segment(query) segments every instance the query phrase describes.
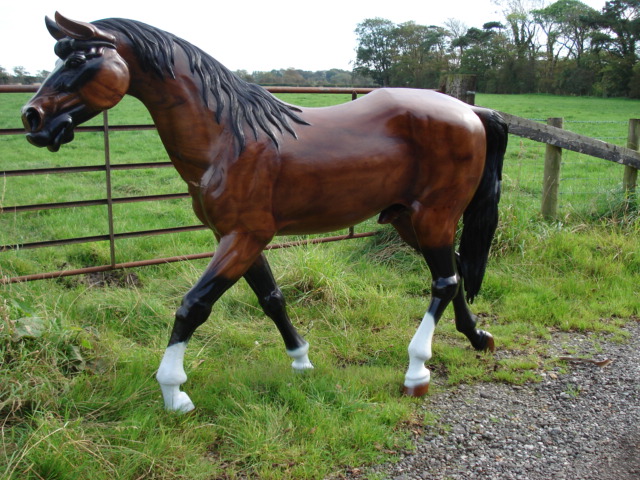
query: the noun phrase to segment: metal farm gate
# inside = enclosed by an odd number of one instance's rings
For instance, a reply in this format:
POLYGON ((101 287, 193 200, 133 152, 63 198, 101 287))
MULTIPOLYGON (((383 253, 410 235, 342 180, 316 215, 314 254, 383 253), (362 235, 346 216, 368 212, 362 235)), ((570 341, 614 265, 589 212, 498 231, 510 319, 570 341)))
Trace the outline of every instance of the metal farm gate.
MULTIPOLYGON (((94 242, 108 242, 110 253, 110 263, 102 265, 75 269, 68 269, 11 277, 0 274, 0 284, 4 284, 77 275, 206 258, 213 256, 213 252, 207 252, 118 263, 117 259, 116 244, 117 240, 146 236, 163 235, 208 229, 202 225, 195 225, 147 230, 115 232, 113 205, 190 198, 188 193, 134 196, 114 196, 111 182, 112 172, 117 171, 140 169, 173 168, 171 161, 159 162, 111 164, 110 137, 113 132, 155 130, 155 125, 110 125, 107 111, 104 111, 102 126, 82 126, 76 128, 75 132, 96 132, 104 134, 104 164, 100 165, 23 169, 0 170, 0 179, 24 176, 55 175, 94 172, 104 172, 105 178, 104 198, 66 202, 17 205, 3 205, 0 201, 0 215, 15 214, 27 212, 97 206, 107 206, 107 216, 108 232, 100 235, 67 238, 63 239, 0 245, 0 253, 15 250, 33 249, 94 242)), ((350 94, 353 101, 360 94, 370 93, 371 88, 285 87, 267 87, 271 93, 303 93, 350 94)), ((307 244, 322 243, 373 236, 375 232, 355 233, 352 226, 347 234, 270 244, 267 249, 277 249, 307 244)), ((36 86, 0 86, 0 93, 33 93, 37 91, 36 86)), ((0 129, 0 135, 24 135, 24 131, 19 128, 0 129)))

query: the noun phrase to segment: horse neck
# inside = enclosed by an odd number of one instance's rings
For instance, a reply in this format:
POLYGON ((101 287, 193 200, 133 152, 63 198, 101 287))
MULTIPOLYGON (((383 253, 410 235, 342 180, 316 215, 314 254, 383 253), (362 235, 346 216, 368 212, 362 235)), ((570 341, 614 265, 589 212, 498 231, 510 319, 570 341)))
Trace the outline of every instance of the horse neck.
POLYGON ((190 75, 185 76, 177 71, 175 78, 159 78, 151 73, 138 71, 132 68, 131 81, 128 93, 142 102, 150 113, 160 133, 164 127, 175 127, 186 123, 193 127, 193 122, 211 116, 211 110, 204 104, 198 81, 190 75))
POLYGON ((205 103, 202 97, 200 81, 192 75, 187 60, 176 54, 175 77, 160 78, 151 72, 144 72, 134 60, 126 58, 130 66, 131 81, 128 93, 142 102, 150 113, 169 155, 181 174, 186 167, 183 163, 196 167, 200 170, 207 170, 212 158, 223 158, 231 154, 228 147, 235 142, 228 140, 232 134, 224 123, 217 123, 213 111, 205 103))

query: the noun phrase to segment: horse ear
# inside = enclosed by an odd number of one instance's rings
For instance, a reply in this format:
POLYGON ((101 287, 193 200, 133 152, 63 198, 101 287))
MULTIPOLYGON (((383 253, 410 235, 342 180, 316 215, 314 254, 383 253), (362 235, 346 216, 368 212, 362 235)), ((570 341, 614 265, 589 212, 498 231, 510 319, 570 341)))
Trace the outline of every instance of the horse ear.
POLYGON ((60 29, 56 23, 56 22, 51 19, 47 16, 45 16, 45 22, 47 29, 53 38, 57 40, 60 40, 66 36, 60 29))
MULTIPOLYGON (((55 20, 58 31, 67 36, 77 40, 104 40, 115 44, 115 37, 108 33, 102 31, 94 25, 89 23, 72 20, 65 17, 58 12, 55 12, 55 20)), ((53 38, 57 38, 55 34, 53 38)))

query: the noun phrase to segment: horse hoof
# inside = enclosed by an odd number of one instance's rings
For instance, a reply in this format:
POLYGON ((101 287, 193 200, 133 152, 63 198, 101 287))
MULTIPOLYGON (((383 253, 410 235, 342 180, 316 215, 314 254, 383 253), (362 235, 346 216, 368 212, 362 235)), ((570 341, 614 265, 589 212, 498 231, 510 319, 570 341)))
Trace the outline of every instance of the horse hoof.
POLYGON ((174 398, 174 402, 172 406, 172 410, 182 414, 192 412, 195 408, 195 407, 189 396, 184 392, 180 392, 177 397, 174 398))
POLYGON ((294 360, 291 366, 293 370, 297 373, 303 373, 314 368, 313 364, 307 359, 308 360, 294 360))
POLYGON ((493 337, 490 333, 486 332, 484 332, 487 338, 486 339, 486 344, 484 350, 492 353, 495 352, 495 342, 493 337))
POLYGON ((195 409, 194 405, 187 393, 179 390, 179 385, 169 385, 161 384, 160 386, 162 391, 166 410, 169 411, 174 411, 180 413, 188 413, 195 409))
POLYGON ((408 386, 404 385, 402 391, 403 395, 413 397, 421 397, 427 394, 429 387, 429 382, 412 386, 408 386))
POLYGON ((308 357, 309 345, 310 344, 306 343, 304 345, 295 350, 287 350, 287 354, 294 360, 291 365, 295 372, 303 372, 314 368, 308 357))

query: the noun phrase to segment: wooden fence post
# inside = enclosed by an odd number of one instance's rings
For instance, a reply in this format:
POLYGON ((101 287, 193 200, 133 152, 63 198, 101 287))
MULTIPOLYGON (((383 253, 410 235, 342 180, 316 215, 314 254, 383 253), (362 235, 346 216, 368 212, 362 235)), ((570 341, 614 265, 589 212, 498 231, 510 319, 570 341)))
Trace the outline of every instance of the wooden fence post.
MULTIPOLYGON (((628 148, 636 151, 640 150, 640 119, 629 119, 629 126, 627 144, 628 148)), ((625 167, 623 179, 623 186, 625 194, 628 195, 632 194, 636 191, 638 170, 634 166, 627 165, 625 167)))
POLYGON ((475 105, 475 100, 477 80, 477 76, 468 74, 448 74, 444 80, 443 84, 440 89, 443 92, 462 101, 471 105, 475 105))
MULTIPOLYGON (((544 218, 548 220, 556 219, 558 202, 558 195, 560 175, 560 168, 562 157, 562 149, 552 145, 546 144, 543 185, 541 212, 544 218)), ((548 118, 547 124, 554 127, 563 128, 563 118, 548 118)))

